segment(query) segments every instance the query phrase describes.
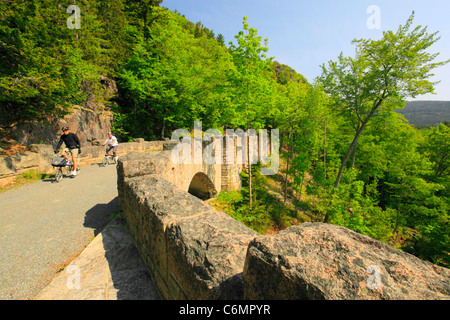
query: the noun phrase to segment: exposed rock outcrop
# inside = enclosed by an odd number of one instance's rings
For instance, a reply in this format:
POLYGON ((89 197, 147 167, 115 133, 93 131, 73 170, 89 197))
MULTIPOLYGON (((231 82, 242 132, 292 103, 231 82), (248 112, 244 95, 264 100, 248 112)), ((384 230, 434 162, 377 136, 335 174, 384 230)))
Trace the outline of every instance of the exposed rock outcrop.
POLYGON ((62 133, 61 128, 66 125, 69 126, 70 130, 78 135, 82 146, 90 145, 90 142, 97 139, 102 140, 106 139, 107 132, 112 130, 113 113, 109 111, 96 111, 78 106, 73 106, 71 113, 60 119, 48 120, 43 120, 30 124, 23 124, 18 126, 14 129, 12 134, 15 140, 22 144, 28 145, 33 144, 49 144, 56 145, 59 138, 62 133))
POLYGON ((437 266, 371 238, 352 231, 346 228, 328 224, 316 223, 305 223, 298 226, 291 227, 271 236, 262 236, 255 239, 249 245, 244 272, 245 299, 317 299, 336 300, 375 299, 450 299, 450 270, 437 266))
POLYGON ((62 133, 61 128, 68 125, 72 132, 76 132, 82 145, 90 145, 90 142, 97 139, 104 140, 108 131, 111 131, 113 122, 113 114, 107 106, 111 104, 117 95, 118 91, 116 84, 113 80, 103 76, 99 76, 99 84, 89 83, 85 83, 81 89, 87 94, 86 100, 80 105, 73 105, 70 113, 63 117, 58 119, 53 118, 37 120, 33 122, 18 124, 11 131, 10 136, 19 143, 24 145, 37 144, 55 144, 62 133), (102 87, 102 89, 96 88, 97 87, 102 87))

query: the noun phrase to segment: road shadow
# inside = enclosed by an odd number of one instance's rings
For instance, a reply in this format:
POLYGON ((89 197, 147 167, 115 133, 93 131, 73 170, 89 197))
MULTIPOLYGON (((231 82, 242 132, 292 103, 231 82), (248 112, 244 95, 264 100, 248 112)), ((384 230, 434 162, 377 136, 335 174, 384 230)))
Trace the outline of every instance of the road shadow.
POLYGON ((105 256, 108 262, 114 288, 117 290, 116 294, 117 300, 161 300, 161 296, 154 284, 148 268, 143 261, 131 235, 129 232, 125 222, 120 215, 112 220, 102 231, 102 239, 105 252, 105 256))
POLYGON ((42 179, 39 181, 44 182, 57 183, 54 176, 52 177, 50 177, 42 179))
POLYGON ((143 261, 138 250, 135 245, 134 240, 129 232, 125 222, 120 215, 118 201, 117 197, 106 204, 97 204, 85 213, 84 227, 93 228, 95 237, 101 232, 103 245, 113 284, 116 294, 117 300, 160 300, 161 296, 154 285, 148 268, 143 261))
POLYGON ((59 183, 65 180, 69 180, 77 178, 77 177, 72 176, 68 174, 64 174, 62 178, 62 181, 58 182, 56 181, 55 176, 54 174, 50 176, 42 179, 39 181, 43 182, 58 183, 59 183))
POLYGON ((86 212, 84 220, 83 226, 94 230, 94 236, 97 236, 108 223, 113 215, 118 211, 118 197, 116 197, 107 204, 97 204, 86 212))

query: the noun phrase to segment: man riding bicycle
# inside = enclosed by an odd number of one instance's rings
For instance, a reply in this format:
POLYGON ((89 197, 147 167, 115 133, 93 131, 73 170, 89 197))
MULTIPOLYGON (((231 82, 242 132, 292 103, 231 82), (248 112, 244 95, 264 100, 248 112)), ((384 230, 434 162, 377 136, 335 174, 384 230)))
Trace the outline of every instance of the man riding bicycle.
POLYGON ((102 145, 108 144, 108 146, 106 150, 106 154, 109 155, 111 150, 113 151, 113 155, 116 161, 117 161, 118 157, 116 153, 117 151, 118 146, 118 142, 116 137, 112 135, 112 132, 108 132, 108 136, 104 143, 102 145))
POLYGON ((77 175, 77 157, 79 153, 81 153, 80 145, 80 141, 75 133, 71 133, 69 127, 65 126, 62 128, 63 134, 61 136, 59 141, 54 151, 55 154, 58 153, 59 149, 64 141, 65 145, 65 149, 61 152, 61 156, 62 156, 68 160, 67 153, 70 153, 72 157, 73 167, 72 175, 74 176, 77 175))

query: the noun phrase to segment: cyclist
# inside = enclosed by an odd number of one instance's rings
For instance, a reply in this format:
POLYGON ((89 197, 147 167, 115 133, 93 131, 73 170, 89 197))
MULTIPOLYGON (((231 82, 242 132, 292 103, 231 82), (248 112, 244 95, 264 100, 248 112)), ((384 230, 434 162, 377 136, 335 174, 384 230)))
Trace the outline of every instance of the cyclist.
POLYGON ((62 128, 63 134, 61 136, 59 141, 54 151, 55 154, 58 153, 59 149, 64 141, 65 149, 60 154, 68 160, 67 153, 71 154, 73 165, 73 169, 72 174, 73 176, 77 175, 77 157, 81 152, 80 146, 80 142, 76 134, 71 132, 70 131, 69 127, 65 126, 62 128))
POLYGON ((110 151, 112 150, 113 151, 113 155, 116 161, 118 160, 118 157, 116 153, 117 151, 118 146, 118 142, 116 137, 112 135, 112 132, 108 132, 108 136, 104 143, 102 145, 108 144, 108 146, 106 150, 106 155, 110 155, 110 151))

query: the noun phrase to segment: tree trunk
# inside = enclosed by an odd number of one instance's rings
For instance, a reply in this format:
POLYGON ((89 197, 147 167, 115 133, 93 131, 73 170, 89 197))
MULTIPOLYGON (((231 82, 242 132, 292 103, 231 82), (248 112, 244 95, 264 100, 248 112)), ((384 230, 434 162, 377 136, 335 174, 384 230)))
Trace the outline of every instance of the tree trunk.
POLYGON ((361 124, 361 126, 357 128, 357 131, 353 141, 348 150, 344 158, 340 167, 338 175, 336 179, 334 187, 336 188, 339 187, 343 172, 345 168, 351 154, 356 147, 358 142, 358 140, 362 132, 370 119, 375 113, 383 102, 388 96, 386 90, 384 90, 380 98, 377 99, 372 108, 370 112, 365 119, 361 124))
POLYGON ((323 158, 324 168, 324 176, 325 180, 327 179, 326 162, 326 134, 327 130, 326 121, 325 119, 324 128, 324 154, 323 158))
POLYGON ((161 140, 164 140, 165 128, 165 120, 163 117, 162 123, 161 136, 161 140))
MULTIPOLYGON (((252 171, 250 155, 250 136, 247 134, 247 152, 248 162, 249 182, 249 206, 251 210, 252 208, 252 171)), ((249 129, 248 110, 248 101, 246 106, 247 110, 247 132, 248 134, 249 133, 249 129)), ((248 82, 247 85, 248 87, 248 82)))
POLYGON ((289 166, 290 152, 292 144, 292 125, 289 132, 289 140, 287 154, 287 163, 285 179, 284 196, 284 203, 286 203, 287 197, 288 176, 289 166))
POLYGON ((355 162, 356 158, 357 142, 356 144, 353 151, 352 156, 352 158, 351 167, 349 168, 353 169, 354 167, 355 162))
MULTIPOLYGON (((357 142, 352 153, 352 160, 350 168, 350 170, 353 170, 355 164, 356 156, 357 147, 358 143, 357 142)), ((349 179, 349 184, 353 183, 352 182, 352 179, 349 179)))
MULTIPOLYGON (((248 162, 249 178, 249 205, 251 210, 252 208, 252 168, 250 158, 250 138, 248 135, 248 148, 247 146, 248 154, 248 158, 249 164, 248 162)), ((248 132, 248 129, 247 130, 248 132)))
POLYGON ((350 156, 355 149, 359 138, 367 123, 367 121, 361 125, 361 126, 357 131, 357 132, 350 146, 347 151, 347 152, 341 164, 338 175, 336 179, 334 187, 338 188, 342 178, 343 172, 350 157, 350 156))
POLYGON ((399 201, 397 201, 396 218, 395 226, 394 229, 392 233, 396 235, 397 235, 399 224, 400 215, 400 211, 399 209, 400 205, 399 201))
MULTIPOLYGON (((249 88, 249 82, 247 79, 247 99, 246 106, 247 126, 247 134, 248 138, 247 151, 248 162, 249 180, 249 203, 250 211, 252 208, 252 171, 250 157, 250 138, 248 134, 250 125, 249 122, 249 104, 248 100, 249 88)), ((248 69, 248 64, 247 66, 247 71, 248 69)))

